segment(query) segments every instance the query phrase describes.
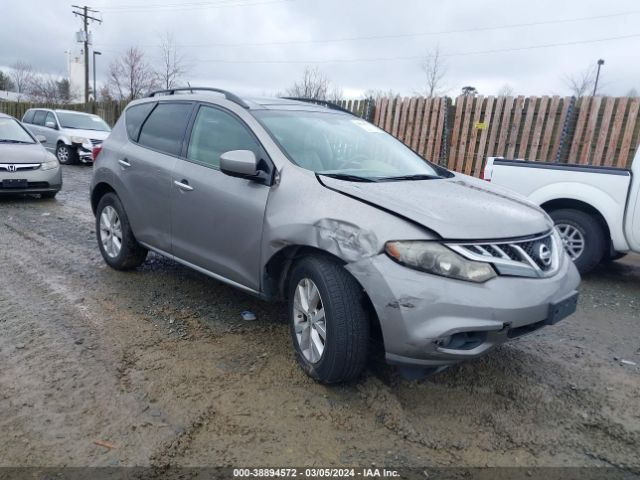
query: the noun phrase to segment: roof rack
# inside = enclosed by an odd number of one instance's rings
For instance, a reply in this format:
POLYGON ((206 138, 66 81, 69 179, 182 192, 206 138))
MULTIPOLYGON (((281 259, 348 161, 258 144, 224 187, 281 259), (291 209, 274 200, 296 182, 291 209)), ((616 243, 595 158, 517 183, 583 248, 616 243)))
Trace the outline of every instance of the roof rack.
POLYGON ((298 101, 320 105, 324 106, 331 109, 336 110, 353 115, 355 115, 350 111, 332 102, 324 100, 306 98, 298 97, 281 97, 284 99, 298 101))
POLYGON ((184 87, 180 88, 176 88, 164 90, 155 91, 149 94, 149 97, 153 97, 160 94, 169 95, 173 95, 177 92, 189 92, 193 93, 195 91, 208 91, 223 94, 226 99, 241 106, 245 108, 249 108, 249 105, 236 95, 228 91, 221 89, 217 88, 203 87, 184 87))

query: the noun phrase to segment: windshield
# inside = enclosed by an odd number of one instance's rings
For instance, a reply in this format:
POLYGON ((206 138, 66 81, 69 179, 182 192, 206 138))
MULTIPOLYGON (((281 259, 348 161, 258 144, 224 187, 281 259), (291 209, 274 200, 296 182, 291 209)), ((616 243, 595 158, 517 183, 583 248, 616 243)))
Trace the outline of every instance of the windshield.
POLYGON ((279 111, 262 110, 253 112, 256 117, 278 142, 293 162, 302 167, 317 173, 352 180, 380 181, 397 179, 410 180, 418 180, 436 178, 447 175, 446 171, 429 163, 399 141, 379 128, 363 120, 352 116, 327 112, 279 111))
POLYGON ((60 112, 56 112, 61 126, 63 128, 81 129, 88 130, 93 130, 109 132, 110 128, 100 117, 93 115, 78 113, 60 112))
POLYGON ((31 144, 35 143, 33 139, 21 125, 13 118, 0 118, 0 143, 27 143, 31 144))

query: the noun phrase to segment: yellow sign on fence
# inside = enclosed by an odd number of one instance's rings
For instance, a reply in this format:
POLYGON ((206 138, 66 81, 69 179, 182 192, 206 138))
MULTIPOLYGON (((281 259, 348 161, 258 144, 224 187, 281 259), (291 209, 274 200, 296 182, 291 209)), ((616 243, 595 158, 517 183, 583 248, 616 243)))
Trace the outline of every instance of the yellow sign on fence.
POLYGON ((476 122, 474 128, 476 129, 483 130, 488 128, 488 124, 485 122, 476 122))

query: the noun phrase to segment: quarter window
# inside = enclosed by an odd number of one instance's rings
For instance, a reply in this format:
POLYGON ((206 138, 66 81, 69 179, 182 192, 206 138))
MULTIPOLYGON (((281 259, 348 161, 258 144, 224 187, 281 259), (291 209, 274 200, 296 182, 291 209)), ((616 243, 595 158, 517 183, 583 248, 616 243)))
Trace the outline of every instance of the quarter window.
POLYGON ((125 111, 126 127, 129 138, 134 141, 138 141, 141 126, 151 110, 157 104, 154 102, 150 102, 132 106, 125 111))
POLYGON ((35 111, 34 110, 30 110, 28 111, 27 111, 23 119, 23 122, 26 123, 33 123, 33 119, 35 111))
POLYGON ((238 119, 227 113, 215 108, 202 106, 199 110, 193 126, 186 158, 219 169, 220 155, 230 150, 251 150, 260 158, 260 146, 248 130, 238 119))
POLYGON ((181 150, 183 137, 192 108, 192 103, 159 103, 146 120, 143 125, 140 133, 138 142, 142 145, 172 155, 178 155, 181 150))

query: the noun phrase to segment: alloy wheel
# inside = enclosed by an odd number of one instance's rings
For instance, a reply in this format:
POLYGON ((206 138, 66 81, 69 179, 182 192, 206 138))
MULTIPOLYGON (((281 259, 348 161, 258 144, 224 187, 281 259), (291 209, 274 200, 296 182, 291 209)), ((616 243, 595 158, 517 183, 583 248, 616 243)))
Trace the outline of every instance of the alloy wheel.
POLYGON ((57 157, 59 161, 59 162, 64 164, 68 163, 70 157, 70 153, 68 147, 64 146, 60 146, 57 150, 57 157))
POLYGON ((570 257, 574 262, 584 252, 585 246, 585 241, 584 234, 577 228, 573 225, 565 223, 559 223, 555 226, 562 241, 563 246, 570 257))
POLYGON ((326 320, 324 308, 320 293, 314 282, 308 278, 304 278, 299 281, 295 291, 293 310, 293 318, 296 340, 300 349, 306 360, 312 363, 318 363, 322 357, 325 348, 326 338, 326 320))
POLYGON ((122 237, 123 239, 121 221, 115 209, 112 206, 108 205, 102 210, 100 217, 100 239, 104 250, 110 258, 116 258, 119 254, 122 247, 122 237))

